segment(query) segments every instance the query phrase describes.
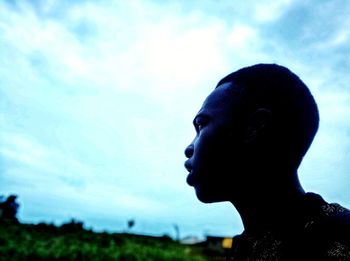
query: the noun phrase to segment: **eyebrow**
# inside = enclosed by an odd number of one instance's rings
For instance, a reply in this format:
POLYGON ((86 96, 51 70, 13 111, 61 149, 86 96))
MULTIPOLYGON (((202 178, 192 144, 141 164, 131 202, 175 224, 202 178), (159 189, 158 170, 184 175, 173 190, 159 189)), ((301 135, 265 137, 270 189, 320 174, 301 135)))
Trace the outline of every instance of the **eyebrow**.
POLYGON ((205 113, 201 112, 199 112, 195 117, 193 120, 193 125, 196 126, 196 121, 198 118, 202 118, 207 119, 209 118, 209 115, 205 113))

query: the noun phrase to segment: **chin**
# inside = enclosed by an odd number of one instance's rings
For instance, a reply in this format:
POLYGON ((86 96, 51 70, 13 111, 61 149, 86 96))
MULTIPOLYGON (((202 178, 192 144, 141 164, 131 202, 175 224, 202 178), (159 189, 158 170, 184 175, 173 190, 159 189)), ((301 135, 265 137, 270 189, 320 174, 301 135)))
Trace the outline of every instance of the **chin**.
POLYGON ((195 188, 196 192, 196 195, 199 201, 201 201, 203 203, 212 203, 225 201, 227 201, 217 196, 210 192, 199 188, 195 188))

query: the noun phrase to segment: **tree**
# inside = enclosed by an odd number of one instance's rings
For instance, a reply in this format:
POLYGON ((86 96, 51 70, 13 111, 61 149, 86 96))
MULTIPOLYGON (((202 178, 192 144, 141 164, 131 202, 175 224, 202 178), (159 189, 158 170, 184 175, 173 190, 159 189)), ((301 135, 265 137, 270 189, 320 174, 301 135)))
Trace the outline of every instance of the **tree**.
POLYGON ((128 230, 130 230, 135 224, 135 220, 134 219, 130 219, 129 221, 128 219, 127 226, 128 226, 128 230))
POLYGON ((0 219, 3 220, 13 221, 18 222, 17 215, 19 205, 16 201, 17 197, 17 195, 9 195, 5 201, 3 196, 0 197, 0 219))

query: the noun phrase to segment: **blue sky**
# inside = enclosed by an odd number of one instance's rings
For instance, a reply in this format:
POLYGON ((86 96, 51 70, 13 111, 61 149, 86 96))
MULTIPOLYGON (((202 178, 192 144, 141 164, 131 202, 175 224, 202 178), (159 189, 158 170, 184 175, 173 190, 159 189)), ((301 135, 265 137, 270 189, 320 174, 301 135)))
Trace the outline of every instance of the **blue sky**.
POLYGON ((181 236, 210 234, 231 236, 242 231, 242 226, 236 211, 227 203, 205 205, 197 201, 193 189, 186 185, 183 150, 195 135, 191 122, 204 99, 223 76, 242 67, 261 62, 285 65, 298 74, 310 88, 318 102, 321 118, 319 132, 300 169, 300 178, 305 190, 321 193, 326 200, 350 207, 350 167, 349 163, 350 133, 350 56, 350 4, 347 0, 321 1, 317 0, 299 1, 288 0, 244 1, 150 1, 0 1, 0 194, 18 193, 21 205, 19 216, 23 222, 54 222, 58 224, 73 218, 84 221, 87 226, 98 230, 121 231, 126 228, 126 221, 131 218, 137 220, 133 231, 142 233, 175 235, 173 224, 179 224, 181 236))

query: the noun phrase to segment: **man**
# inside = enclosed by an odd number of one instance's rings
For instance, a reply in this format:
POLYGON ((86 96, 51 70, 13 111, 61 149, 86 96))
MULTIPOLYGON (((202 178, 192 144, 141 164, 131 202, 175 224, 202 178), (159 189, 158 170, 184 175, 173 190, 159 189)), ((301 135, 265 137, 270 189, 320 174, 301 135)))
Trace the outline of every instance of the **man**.
POLYGON ((350 211, 337 204, 328 204, 318 194, 304 192, 298 178, 297 170, 317 131, 319 119, 317 106, 308 88, 298 77, 285 67, 273 64, 258 64, 237 71, 223 78, 212 93, 208 96, 193 122, 197 134, 194 140, 185 150, 185 154, 188 159, 184 165, 189 172, 187 183, 194 187, 198 199, 205 203, 231 201, 241 216, 245 231, 233 240, 231 260, 350 260, 350 211))

